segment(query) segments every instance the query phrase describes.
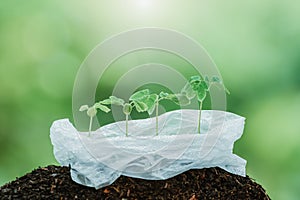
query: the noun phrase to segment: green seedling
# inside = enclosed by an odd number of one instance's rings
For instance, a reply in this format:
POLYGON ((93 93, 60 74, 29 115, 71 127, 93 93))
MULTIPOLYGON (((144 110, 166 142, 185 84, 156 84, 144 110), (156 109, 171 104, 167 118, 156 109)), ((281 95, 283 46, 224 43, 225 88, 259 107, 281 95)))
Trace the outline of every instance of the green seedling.
POLYGON ((138 112, 143 112, 147 111, 149 114, 150 115, 153 113, 155 105, 155 103, 157 100, 157 95, 155 94, 150 94, 150 90, 148 89, 143 89, 145 90, 138 91, 132 95, 130 96, 129 100, 134 107, 135 107, 138 112))
POLYGON ((146 100, 142 99, 150 92, 147 90, 141 90, 143 91, 139 91, 130 96, 129 101, 129 103, 127 103, 122 99, 114 96, 110 96, 109 99, 103 100, 105 101, 100 101, 99 103, 107 105, 111 104, 112 105, 122 106, 123 108, 122 110, 125 115, 126 119, 126 129, 125 127, 126 136, 128 136, 128 123, 129 117, 134 107, 139 112, 144 112, 148 110, 148 105, 145 103, 143 102, 146 100))
POLYGON ((122 99, 114 96, 110 96, 109 99, 107 99, 103 101, 99 102, 102 104, 109 105, 115 105, 124 107, 122 109, 122 110, 125 115, 126 119, 126 129, 125 127, 126 136, 128 136, 128 123, 129 115, 131 114, 133 107, 133 105, 129 103, 127 103, 122 99))
POLYGON ((87 111, 87 115, 90 117, 89 130, 89 137, 91 133, 93 119, 96 115, 97 113, 97 109, 101 110, 102 111, 107 113, 111 111, 110 110, 107 106, 103 105, 100 103, 96 103, 91 107, 90 107, 87 105, 82 105, 79 110, 79 111, 83 112, 81 111, 87 111))
MULTIPOLYGON (((156 107, 156 114, 158 117, 158 106, 159 96, 156 94, 150 94, 150 90, 148 89, 144 89, 146 90, 139 91, 134 94, 130 97, 130 101, 132 101, 135 106, 137 111, 139 112, 143 112, 147 111, 150 116, 153 112, 156 107)), ((156 133, 158 132, 158 128, 156 126, 156 133)), ((157 118, 156 116, 156 121, 158 121, 157 118)))
MULTIPOLYGON (((202 106, 203 102, 205 99, 210 88, 213 84, 222 84, 222 82, 219 77, 215 76, 211 77, 211 79, 208 78, 208 76, 205 76, 204 80, 202 77, 198 76, 192 76, 189 81, 184 87, 181 91, 181 93, 187 96, 190 100, 197 96, 197 99, 199 103, 199 107, 198 126, 198 133, 200 133, 200 127, 202 106)), ((229 92, 227 88, 223 86, 224 88, 227 93, 229 94, 229 92)))
POLYGON ((170 94, 163 92, 162 91, 159 95, 155 94, 151 94, 149 89, 144 89, 146 90, 139 91, 132 95, 129 100, 132 102, 138 112, 143 112, 147 111, 150 116, 154 111, 155 109, 156 117, 156 135, 158 135, 158 112, 159 102, 164 99, 172 101, 177 104, 182 106, 187 105, 191 102, 190 101, 185 95, 181 94, 170 94))
POLYGON ((192 89, 197 97, 197 99, 199 104, 199 108, 198 125, 198 132, 200 135, 200 127, 201 117, 202 105, 205 98, 206 98, 207 92, 209 89, 209 88, 205 80, 204 80, 199 76, 192 76, 189 81, 189 84, 191 88, 188 89, 187 92, 191 92, 188 90, 192 89))

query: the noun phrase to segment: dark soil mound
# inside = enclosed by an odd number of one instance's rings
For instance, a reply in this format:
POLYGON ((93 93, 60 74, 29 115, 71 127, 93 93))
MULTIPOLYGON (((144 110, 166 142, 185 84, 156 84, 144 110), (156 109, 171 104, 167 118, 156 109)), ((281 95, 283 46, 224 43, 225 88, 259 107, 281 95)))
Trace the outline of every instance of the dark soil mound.
POLYGON ((121 199, 125 200, 134 199, 179 199, 188 200, 211 199, 253 199, 258 200, 263 199, 265 200, 270 199, 262 187, 254 182, 248 177, 243 177, 231 174, 219 168, 213 168, 197 170, 191 170, 177 176, 164 181, 150 181, 126 177, 122 176, 110 186, 97 190, 77 184, 70 179, 69 167, 47 166, 49 167, 39 168, 24 176, 10 183, 0 187, 0 199, 64 199, 108 199, 112 200, 121 199))

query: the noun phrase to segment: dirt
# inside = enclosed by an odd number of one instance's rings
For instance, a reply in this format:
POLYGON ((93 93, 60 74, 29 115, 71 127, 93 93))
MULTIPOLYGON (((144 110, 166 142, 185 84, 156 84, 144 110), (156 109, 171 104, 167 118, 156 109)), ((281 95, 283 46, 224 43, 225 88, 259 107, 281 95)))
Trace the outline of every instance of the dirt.
POLYGON ((133 178, 122 176, 111 185, 97 190, 96 189, 80 185, 71 180, 69 167, 50 166, 39 168, 1 187, 0 188, 0 199, 6 200, 13 199, 58 199, 62 200, 69 199, 86 199, 113 200, 122 199, 120 200, 151 199, 163 200, 170 199, 175 200, 179 199, 186 200, 215 199, 244 199, 266 200, 270 199, 263 188, 248 177, 243 177, 231 174, 219 168, 198 169, 190 170, 167 180, 153 181, 133 178))

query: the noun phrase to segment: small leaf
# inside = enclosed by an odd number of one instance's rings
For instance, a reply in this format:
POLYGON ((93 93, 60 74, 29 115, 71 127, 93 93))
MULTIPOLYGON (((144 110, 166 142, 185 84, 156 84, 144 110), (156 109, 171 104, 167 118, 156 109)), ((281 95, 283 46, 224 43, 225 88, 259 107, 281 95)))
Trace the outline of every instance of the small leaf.
POLYGON ((199 84, 202 80, 202 78, 201 77, 197 75, 198 76, 192 76, 189 81, 189 82, 191 85, 194 84, 199 84))
POLYGON ((151 96, 150 94, 145 102, 148 108, 147 111, 150 116, 153 112, 155 108, 155 104, 157 103, 158 99, 158 95, 156 94, 151 94, 151 96))
POLYGON ((201 81, 199 85, 198 90, 208 90, 208 86, 206 82, 205 81, 201 81))
POLYGON ((132 110, 132 106, 128 103, 125 103, 123 107, 123 113, 127 115, 129 115, 130 114, 132 110))
POLYGON ((199 90, 198 92, 197 90, 197 95, 198 101, 202 102, 202 100, 203 102, 206 97, 206 90, 199 90))
POLYGON ((99 104, 101 103, 96 103, 94 106, 102 111, 107 113, 111 111, 110 110, 107 106, 103 105, 99 104))
POLYGON ((200 76, 192 76, 189 81, 189 82, 191 86, 194 91, 197 91, 201 82, 202 81, 200 76))
POLYGON ((79 111, 83 112, 81 111, 85 111, 89 109, 88 105, 82 105, 79 110, 79 111))
POLYGON ((136 101, 144 98, 148 98, 147 97, 150 93, 149 89, 143 89, 145 90, 138 91, 131 95, 129 99, 131 101, 136 101))
POLYGON ((187 96, 188 99, 192 99, 194 98, 196 94, 194 90, 192 88, 190 84, 191 83, 186 83, 186 84, 181 91, 182 94, 187 96))
POLYGON ((90 117, 94 117, 97 113, 97 109, 93 106, 94 107, 90 107, 87 111, 87 115, 90 117))
POLYGON ((175 94, 167 94, 169 95, 164 98, 168 100, 169 100, 179 105, 180 105, 180 104, 179 100, 175 94))
POLYGON ((112 104, 111 101, 111 99, 106 99, 99 102, 101 104, 108 105, 112 104))
POLYGON ((138 112, 144 112, 148 110, 148 108, 147 104, 141 101, 133 101, 135 107, 138 112))
POLYGON ((169 96, 169 93, 164 92, 160 92, 159 97, 163 98, 167 98, 165 97, 169 96))
POLYGON ((170 95, 167 99, 172 101, 177 104, 180 105, 179 99, 175 96, 177 95, 170 95))
POLYGON ((116 96, 111 96, 109 97, 111 101, 111 104, 118 105, 119 105, 119 106, 124 104, 125 103, 123 99, 115 97, 116 96))

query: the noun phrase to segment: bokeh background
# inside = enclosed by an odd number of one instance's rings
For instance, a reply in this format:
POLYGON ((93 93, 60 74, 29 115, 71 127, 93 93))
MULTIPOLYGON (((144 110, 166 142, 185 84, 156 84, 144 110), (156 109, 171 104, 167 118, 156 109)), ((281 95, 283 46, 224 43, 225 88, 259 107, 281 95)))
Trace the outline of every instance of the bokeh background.
POLYGON ((101 1, 47 0, 43 1, 35 0, 22 1, 18 0, 0 0, 0 7, 0 186, 38 167, 57 163, 53 155, 49 134, 49 128, 54 120, 61 118, 72 118, 72 90, 77 71, 82 61, 95 46, 106 38, 123 31, 146 26, 174 29, 193 38, 203 45, 216 63, 231 94, 228 98, 228 110, 247 118, 244 136, 235 144, 235 153, 248 160, 247 169, 248 174, 264 187, 272 199, 298 199, 300 195, 300 84, 300 2, 292 0, 281 1, 267 0, 263 1, 257 0, 240 1, 236 0, 219 1, 215 0, 204 1, 148 0, 111 0, 101 1))

